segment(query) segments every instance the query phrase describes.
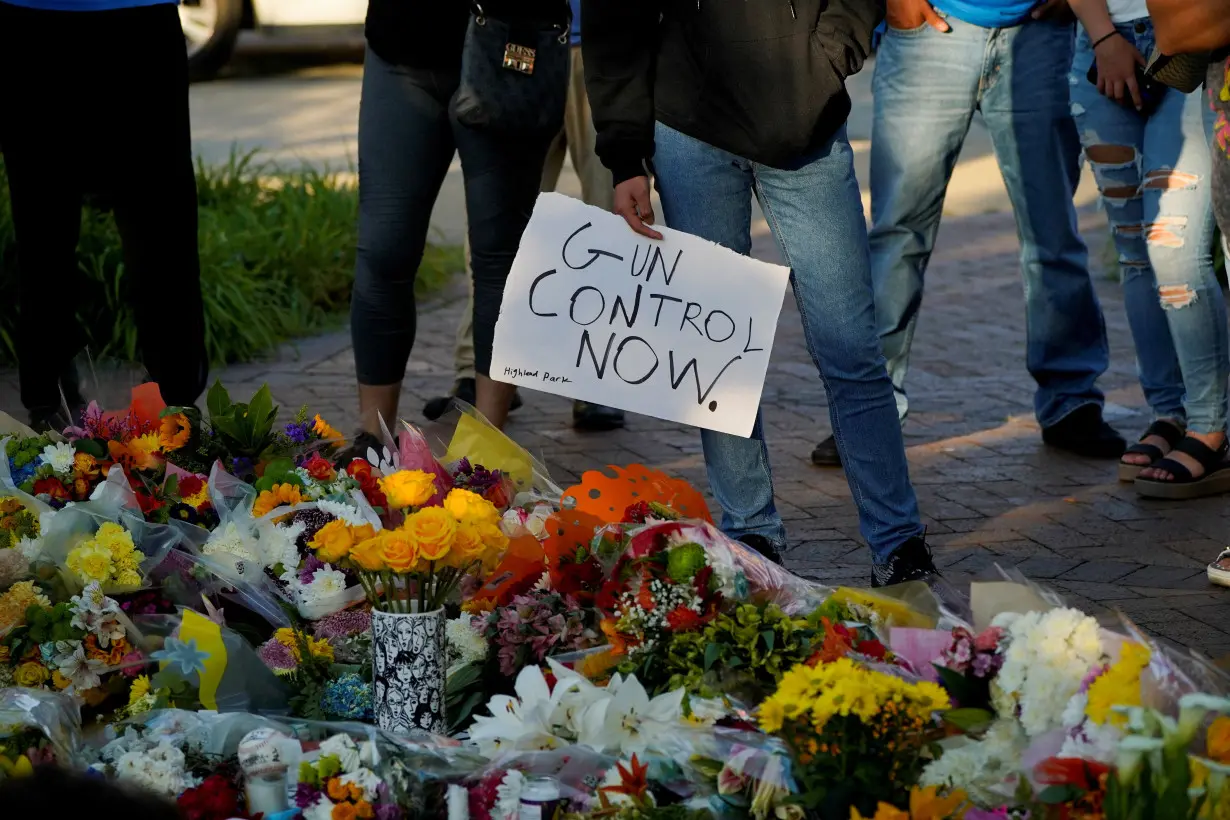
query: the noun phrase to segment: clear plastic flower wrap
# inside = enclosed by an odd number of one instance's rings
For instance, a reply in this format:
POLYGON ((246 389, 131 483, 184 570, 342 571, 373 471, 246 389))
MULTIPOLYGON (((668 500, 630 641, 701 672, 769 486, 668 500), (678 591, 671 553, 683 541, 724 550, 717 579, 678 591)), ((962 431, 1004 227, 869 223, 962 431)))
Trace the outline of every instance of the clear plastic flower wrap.
POLYGON ((157 664, 157 671, 150 672, 148 689, 153 700, 183 708, 201 708, 223 712, 253 712, 267 714, 285 714, 289 711, 287 690, 270 669, 262 662, 255 649, 238 633, 192 610, 184 609, 176 615, 150 615, 134 617, 133 621, 144 636, 144 647, 150 659, 157 664))
POLYGON ((107 593, 136 591, 145 585, 148 574, 164 560, 168 552, 183 542, 182 531, 171 525, 149 523, 144 519, 134 493, 126 481, 122 470, 115 469, 94 490, 89 501, 72 503, 42 519, 38 562, 55 566, 69 591, 78 592, 91 581, 98 581, 107 593))
POLYGON ((86 759, 83 747, 80 708, 75 700, 61 694, 24 688, 0 688, 0 778, 25 774, 33 765, 52 764, 70 768, 84 767, 86 759))

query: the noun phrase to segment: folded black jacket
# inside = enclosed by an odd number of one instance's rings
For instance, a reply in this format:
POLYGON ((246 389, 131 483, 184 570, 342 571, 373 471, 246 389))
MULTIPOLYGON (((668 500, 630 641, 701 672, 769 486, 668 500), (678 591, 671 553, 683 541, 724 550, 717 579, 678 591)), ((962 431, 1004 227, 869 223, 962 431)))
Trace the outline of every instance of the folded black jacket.
POLYGON ((653 130, 655 118, 678 131, 749 160, 778 168, 789 168, 807 152, 828 140, 846 122, 851 104, 843 80, 860 70, 871 50, 873 33, 884 14, 884 0, 582 0, 582 42, 586 85, 597 131, 597 154, 619 182, 642 173, 654 150, 653 130))

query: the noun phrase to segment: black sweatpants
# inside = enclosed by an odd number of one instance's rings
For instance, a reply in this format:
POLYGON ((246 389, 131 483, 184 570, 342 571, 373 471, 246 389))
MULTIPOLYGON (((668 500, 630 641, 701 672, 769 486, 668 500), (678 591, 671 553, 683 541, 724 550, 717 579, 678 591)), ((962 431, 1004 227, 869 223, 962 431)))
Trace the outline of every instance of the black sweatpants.
POLYGON ((75 252, 79 237, 83 195, 96 193, 112 204, 123 245, 123 293, 133 306, 142 360, 169 405, 193 404, 204 388, 207 371, 197 238, 197 202, 190 136, 186 50, 176 7, 171 3, 101 12, 67 12, 30 9, 0 2, 0 141, 9 180, 18 252, 19 290, 17 346, 22 403, 33 411, 61 404, 59 378, 82 347, 76 316, 82 288, 75 252))

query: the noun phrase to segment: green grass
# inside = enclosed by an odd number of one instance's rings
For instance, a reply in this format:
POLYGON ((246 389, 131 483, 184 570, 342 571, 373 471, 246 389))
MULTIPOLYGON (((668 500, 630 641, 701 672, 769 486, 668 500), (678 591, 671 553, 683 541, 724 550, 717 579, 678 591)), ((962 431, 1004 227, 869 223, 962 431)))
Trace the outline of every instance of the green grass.
MULTIPOLYGON (((214 364, 249 361, 283 342, 341 327, 347 315, 354 266, 358 196, 356 187, 336 173, 311 169, 285 170, 259 160, 255 153, 233 153, 226 164, 211 167, 198 162, 199 241, 209 354, 214 364)), ((93 357, 137 360, 137 341, 118 233, 110 212, 89 204, 83 211, 78 263, 83 276, 77 287, 77 317, 93 357)), ((16 252, 7 179, 0 162, 0 306, 0 365, 15 362, 16 252)), ((429 244, 417 279, 418 290, 423 296, 437 289, 465 266, 461 247, 429 244)), ((167 342, 174 344, 175 304, 166 304, 167 342)), ((48 317, 48 332, 65 332, 60 317, 48 317)))

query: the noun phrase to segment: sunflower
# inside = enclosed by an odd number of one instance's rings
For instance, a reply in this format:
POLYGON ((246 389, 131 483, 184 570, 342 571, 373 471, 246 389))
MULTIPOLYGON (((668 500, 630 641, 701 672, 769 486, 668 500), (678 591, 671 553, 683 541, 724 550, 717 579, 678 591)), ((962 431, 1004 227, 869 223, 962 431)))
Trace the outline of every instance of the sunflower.
POLYGON ((159 441, 163 450, 168 452, 180 449, 187 444, 191 436, 191 426, 186 416, 181 413, 174 413, 163 417, 160 422, 159 441))
POLYGON ((271 489, 260 493, 253 507, 252 515, 259 518, 280 506, 298 504, 303 500, 298 486, 291 484, 275 484, 271 489))

